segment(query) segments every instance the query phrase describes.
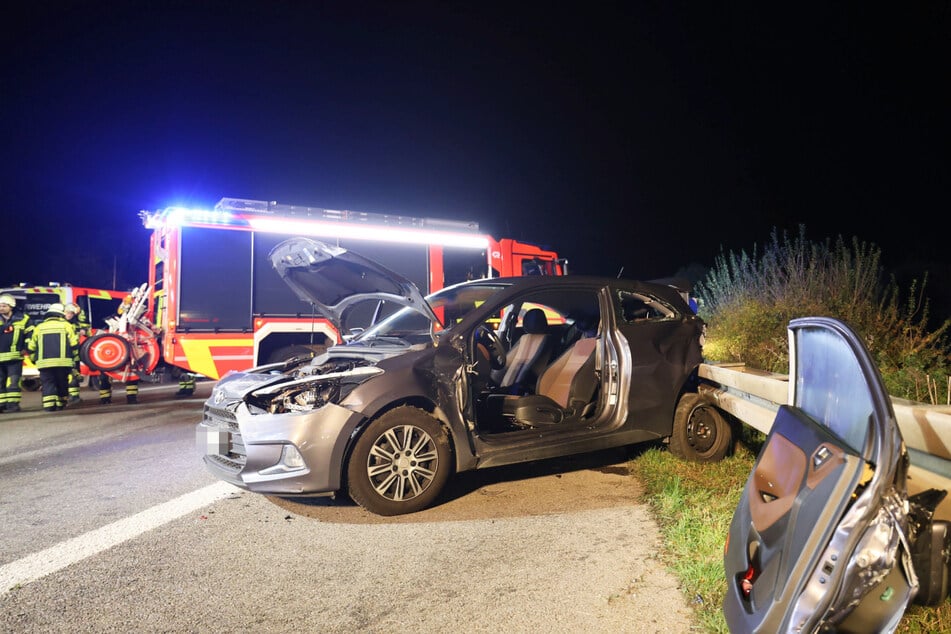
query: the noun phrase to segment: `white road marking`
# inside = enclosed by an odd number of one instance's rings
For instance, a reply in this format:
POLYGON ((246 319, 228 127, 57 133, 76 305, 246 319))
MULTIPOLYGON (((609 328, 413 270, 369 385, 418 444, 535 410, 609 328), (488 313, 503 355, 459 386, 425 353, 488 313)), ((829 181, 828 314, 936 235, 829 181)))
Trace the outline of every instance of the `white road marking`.
POLYGON ((92 556, 152 529, 158 527, 240 490, 232 485, 224 482, 219 482, 174 499, 113 523, 68 540, 0 567, 0 596, 17 587, 30 583, 88 557, 92 556))

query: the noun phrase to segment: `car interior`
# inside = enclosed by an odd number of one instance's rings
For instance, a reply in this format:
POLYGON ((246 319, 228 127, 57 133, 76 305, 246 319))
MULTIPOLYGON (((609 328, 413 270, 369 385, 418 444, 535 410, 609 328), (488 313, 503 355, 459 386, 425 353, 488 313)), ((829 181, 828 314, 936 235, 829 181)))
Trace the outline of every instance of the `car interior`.
POLYGON ((597 338, 590 337, 578 340, 546 368, 538 380, 535 392, 521 395, 491 393, 485 396, 485 411, 493 420, 500 416, 511 429, 529 429, 548 425, 567 424, 584 420, 595 410, 595 396, 599 382, 599 372, 596 365, 597 338))
POLYGON ((561 298, 558 304, 526 301, 508 306, 500 311, 501 317, 477 331, 483 333, 497 325, 496 336, 505 350, 503 364, 493 364, 489 373, 484 369, 490 362, 492 342, 477 342, 476 347, 481 349, 476 391, 476 413, 480 429, 488 434, 575 423, 590 418, 597 409, 597 398, 600 375, 598 352, 600 314, 596 296, 587 292, 572 299, 561 298))
POLYGON ((557 342, 557 336, 550 330, 545 312, 540 308, 532 308, 526 312, 522 320, 523 333, 507 353, 505 366, 496 371, 494 378, 500 388, 514 394, 527 392, 533 390, 540 376, 552 358, 557 342))

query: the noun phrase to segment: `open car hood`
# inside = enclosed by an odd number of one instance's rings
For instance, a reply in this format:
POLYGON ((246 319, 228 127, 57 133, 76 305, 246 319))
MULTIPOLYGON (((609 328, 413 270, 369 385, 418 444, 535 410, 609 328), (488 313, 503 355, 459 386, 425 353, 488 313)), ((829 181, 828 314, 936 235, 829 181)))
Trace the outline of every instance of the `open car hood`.
POLYGON ((301 300, 309 303, 330 320, 340 333, 345 311, 356 304, 370 300, 382 300, 413 308, 426 316, 436 324, 440 323, 432 309, 425 300, 416 285, 408 279, 367 258, 343 248, 308 238, 296 237, 284 241, 274 247, 269 254, 272 265, 281 277, 301 300))
POLYGON ((934 508, 946 492, 931 490, 909 498, 906 485, 909 458, 891 404, 877 368, 860 338, 842 322, 831 318, 807 317, 789 322, 789 403, 781 405, 742 493, 731 524, 724 556, 727 590, 722 608, 731 632, 892 632, 908 605, 921 589, 931 596, 933 589, 919 586, 919 573, 926 569, 931 555, 917 546, 929 543, 934 508))

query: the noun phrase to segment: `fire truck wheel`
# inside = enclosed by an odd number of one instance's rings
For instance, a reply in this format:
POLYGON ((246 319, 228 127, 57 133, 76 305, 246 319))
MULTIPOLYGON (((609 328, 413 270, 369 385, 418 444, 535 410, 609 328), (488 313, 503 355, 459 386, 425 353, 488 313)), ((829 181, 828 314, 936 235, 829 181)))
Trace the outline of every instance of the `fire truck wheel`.
POLYGON ((27 379, 21 379, 21 385, 22 389, 29 391, 35 391, 39 389, 41 385, 39 379, 29 378, 27 379))
POLYGON ((282 362, 294 357, 307 355, 314 356, 321 353, 312 349, 302 345, 292 345, 279 348, 270 354, 266 363, 277 363, 282 362))
POLYGON ((108 372, 117 370, 126 366, 129 362, 131 355, 129 344, 124 338, 117 334, 111 333, 100 333, 88 338, 80 350, 80 359, 91 368, 103 372, 108 372))

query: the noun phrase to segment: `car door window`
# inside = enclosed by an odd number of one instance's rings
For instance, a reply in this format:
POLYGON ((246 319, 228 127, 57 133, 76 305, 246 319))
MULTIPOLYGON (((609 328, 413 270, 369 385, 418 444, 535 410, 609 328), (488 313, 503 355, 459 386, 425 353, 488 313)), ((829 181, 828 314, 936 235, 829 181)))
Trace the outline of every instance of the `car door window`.
POLYGON ((673 308, 656 298, 646 294, 620 290, 618 294, 620 317, 626 323, 665 319, 673 317, 677 314, 673 308))
POLYGON ((808 345, 801 345, 796 348, 798 356, 796 362, 798 366, 795 405, 816 421, 826 426, 852 448, 859 452, 863 450, 869 430, 869 421, 873 408, 867 381, 853 353, 841 338, 828 331, 815 329, 800 336, 809 338, 808 345))

